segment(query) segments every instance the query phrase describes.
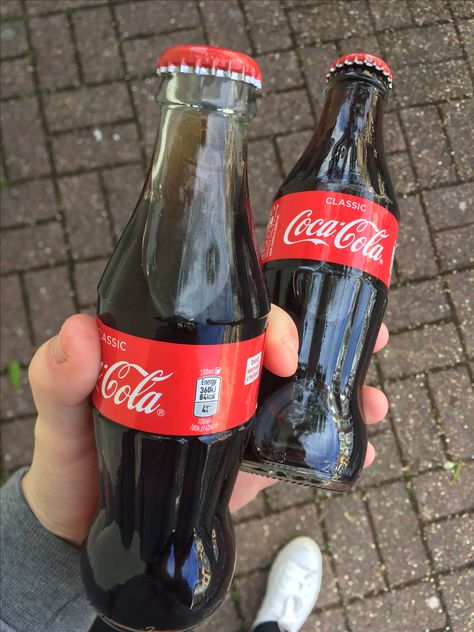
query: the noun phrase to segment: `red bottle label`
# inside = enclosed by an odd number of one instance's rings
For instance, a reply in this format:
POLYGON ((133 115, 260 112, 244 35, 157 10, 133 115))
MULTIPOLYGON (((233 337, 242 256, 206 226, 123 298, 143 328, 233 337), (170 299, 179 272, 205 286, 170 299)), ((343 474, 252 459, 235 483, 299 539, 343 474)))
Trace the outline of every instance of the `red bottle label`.
POLYGON ((101 367, 98 381, 92 396, 93 405, 103 416, 124 426, 151 433, 178 436, 202 435, 218 433, 237 426, 249 420, 255 413, 259 381, 262 365, 264 340, 265 334, 242 342, 211 345, 194 345, 160 342, 126 334, 107 326, 97 319, 101 342, 101 367))
POLYGON ((262 255, 263 263, 283 259, 306 259, 324 261, 345 265, 364 271, 379 278, 388 288, 398 232, 398 223, 395 217, 385 208, 375 203, 353 195, 323 191, 308 191, 286 195, 276 200, 273 206, 262 255))

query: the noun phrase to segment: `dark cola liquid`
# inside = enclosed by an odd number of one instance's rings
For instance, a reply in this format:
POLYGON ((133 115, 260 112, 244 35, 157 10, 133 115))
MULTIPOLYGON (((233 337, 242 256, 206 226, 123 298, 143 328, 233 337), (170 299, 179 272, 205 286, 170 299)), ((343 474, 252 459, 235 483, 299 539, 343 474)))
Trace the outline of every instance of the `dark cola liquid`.
MULTIPOLYGON (((265 263, 264 272, 271 301, 289 312, 297 326, 300 338, 298 369, 291 378, 280 378, 263 369, 256 420, 246 452, 243 466, 245 470, 285 480, 341 491, 351 486, 362 470, 367 444, 367 432, 361 409, 360 395, 387 301, 387 288, 379 279, 352 267, 322 261, 286 259, 265 263)), ((385 90, 381 82, 367 76, 355 72, 333 81, 315 134, 306 150, 274 198, 304 191, 338 191, 372 201, 386 208, 398 218, 398 209, 385 161, 382 136, 383 95, 385 90)))

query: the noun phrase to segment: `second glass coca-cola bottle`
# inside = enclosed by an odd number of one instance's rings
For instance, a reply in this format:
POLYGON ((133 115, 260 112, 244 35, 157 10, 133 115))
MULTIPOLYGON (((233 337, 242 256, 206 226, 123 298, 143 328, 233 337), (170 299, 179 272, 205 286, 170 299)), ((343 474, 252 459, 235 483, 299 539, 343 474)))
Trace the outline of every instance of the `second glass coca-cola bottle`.
POLYGON ((247 181, 247 127, 255 112, 255 88, 261 83, 258 65, 245 55, 216 47, 180 46, 166 50, 157 62, 163 76, 157 97, 161 111, 158 135, 151 166, 139 202, 108 264, 99 286, 98 320, 102 354, 101 372, 93 397, 95 431, 100 471, 100 506, 82 550, 82 575, 89 599, 105 622, 117 630, 185 630, 198 624, 216 609, 226 595, 235 566, 235 541, 228 506, 256 406, 267 314, 269 308, 252 232, 247 181))
POLYGON ((382 118, 391 86, 391 72, 383 60, 362 52, 337 58, 328 75, 325 104, 314 134, 303 154, 275 195, 263 252, 264 272, 271 301, 287 310, 296 322, 300 338, 298 366, 295 376, 280 378, 264 370, 260 387, 258 411, 244 459, 244 469, 277 478, 341 491, 350 487, 362 470, 367 444, 366 429, 361 409, 361 390, 385 308, 397 233, 399 212, 384 155, 382 118))

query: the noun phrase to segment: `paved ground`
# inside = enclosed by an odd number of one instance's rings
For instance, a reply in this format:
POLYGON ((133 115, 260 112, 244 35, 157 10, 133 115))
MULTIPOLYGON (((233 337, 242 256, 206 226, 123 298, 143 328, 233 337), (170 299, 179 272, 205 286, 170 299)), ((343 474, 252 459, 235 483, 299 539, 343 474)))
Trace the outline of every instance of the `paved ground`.
POLYGON ((93 312, 95 284, 138 194, 154 134, 157 111, 152 98, 158 84, 153 75, 155 55, 169 44, 207 42, 239 49, 256 56, 264 71, 265 89, 250 143, 251 186, 255 219, 261 236, 273 191, 304 146, 321 105, 321 89, 326 68, 337 54, 361 49, 385 55, 395 73, 395 90, 386 121, 387 148, 402 211, 402 230, 387 320, 393 331, 390 348, 371 366, 370 382, 383 385, 391 400, 391 412, 372 438, 380 456, 352 494, 334 498, 306 488, 279 486, 264 494, 236 516, 239 553, 236 578, 229 599, 203 631, 243 632, 255 613, 264 589, 266 571, 276 550, 297 533, 312 535, 324 549, 325 579, 318 607, 303 630, 341 632, 474 631, 473 511, 474 449, 472 380, 474 351, 473 200, 474 158, 469 133, 473 113, 473 0, 367 1, 235 0, 117 2, 102 0, 2 0, 2 96, 2 286, 1 417, 3 469, 7 474, 30 459, 35 413, 24 371, 22 389, 13 391, 6 375, 6 364, 17 360, 25 370, 34 348, 53 334, 65 316, 79 310, 93 312))

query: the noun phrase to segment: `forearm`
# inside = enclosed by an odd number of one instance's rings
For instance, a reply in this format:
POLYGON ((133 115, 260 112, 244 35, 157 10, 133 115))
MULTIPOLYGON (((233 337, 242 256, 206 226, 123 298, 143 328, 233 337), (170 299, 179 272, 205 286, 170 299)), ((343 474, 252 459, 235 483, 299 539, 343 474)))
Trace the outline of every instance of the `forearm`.
POLYGON ((1 572, 2 580, 1 603, 1 629, 6 631, 10 629, 20 632, 63 632, 73 630, 79 632, 88 630, 94 619, 94 613, 87 601, 82 586, 79 567, 79 550, 46 530, 36 518, 25 501, 21 488, 21 479, 26 470, 22 469, 14 474, 1 489, 1 572))

